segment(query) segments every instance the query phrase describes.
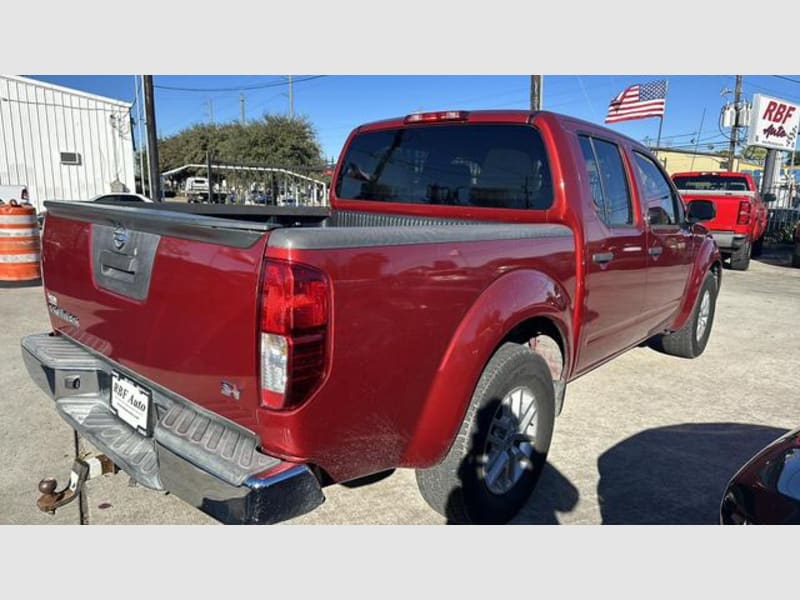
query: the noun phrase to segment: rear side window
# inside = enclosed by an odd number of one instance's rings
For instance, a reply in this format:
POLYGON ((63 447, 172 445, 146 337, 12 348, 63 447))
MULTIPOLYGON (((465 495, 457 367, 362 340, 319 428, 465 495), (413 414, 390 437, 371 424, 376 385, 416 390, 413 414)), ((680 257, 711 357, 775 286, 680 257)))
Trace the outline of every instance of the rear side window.
POLYGON ((477 207, 545 210, 553 203, 553 187, 544 145, 538 132, 530 126, 506 125, 460 124, 453 125, 418 126, 357 134, 349 145, 335 187, 337 197, 344 199, 477 207))
POLYGON ((648 222, 652 225, 674 225, 679 223, 682 217, 679 203, 666 177, 653 161, 653 160, 635 151, 634 153, 636 168, 646 205, 648 209, 648 222))
POLYGON ((593 201, 600 217, 609 226, 633 224, 633 219, 629 188, 619 147, 611 142, 587 136, 578 136, 589 180, 593 201))

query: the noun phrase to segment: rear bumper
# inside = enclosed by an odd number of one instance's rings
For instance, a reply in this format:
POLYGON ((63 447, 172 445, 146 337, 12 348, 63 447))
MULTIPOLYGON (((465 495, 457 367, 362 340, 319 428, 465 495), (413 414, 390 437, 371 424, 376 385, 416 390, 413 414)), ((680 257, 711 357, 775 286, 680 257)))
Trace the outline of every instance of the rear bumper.
POLYGON ((743 246, 747 240, 747 234, 733 232, 731 231, 712 231, 710 232, 721 252, 722 251, 733 251, 737 250, 743 246))
POLYGON ((233 423, 203 409, 95 354, 62 336, 38 334, 21 339, 22 355, 30 376, 55 402, 56 410, 75 430, 141 484, 152 489, 169 491, 221 522, 229 524, 272 524, 310 512, 325 500, 317 478, 306 465, 286 462, 261 453, 255 435, 233 423), (152 437, 146 437, 125 424, 111 410, 109 405, 111 370, 117 370, 149 387, 153 394, 155 418, 152 437))

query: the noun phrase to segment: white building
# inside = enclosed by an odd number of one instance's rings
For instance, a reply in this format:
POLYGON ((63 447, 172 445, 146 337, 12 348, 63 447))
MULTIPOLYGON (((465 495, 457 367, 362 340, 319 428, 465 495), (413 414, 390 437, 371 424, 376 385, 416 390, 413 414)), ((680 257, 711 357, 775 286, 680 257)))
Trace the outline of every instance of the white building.
POLYGON ((41 210, 44 200, 86 200, 98 194, 114 191, 135 191, 134 154, 130 114, 132 104, 23 77, 0 75, 0 185, 28 185, 31 203, 41 210))

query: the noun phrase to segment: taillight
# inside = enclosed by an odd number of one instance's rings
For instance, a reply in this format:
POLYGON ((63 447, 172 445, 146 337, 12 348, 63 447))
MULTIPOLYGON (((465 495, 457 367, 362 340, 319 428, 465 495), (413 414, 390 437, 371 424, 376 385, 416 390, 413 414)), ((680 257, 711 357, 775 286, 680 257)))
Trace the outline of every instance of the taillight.
POLYGON ((328 281, 324 273, 311 267, 272 260, 265 260, 261 295, 260 336, 261 402, 264 407, 275 409, 288 408, 302 403, 317 389, 325 374, 330 304, 330 290, 328 281))
POLYGON ((739 211, 737 220, 737 224, 742 225, 746 225, 750 223, 751 211, 751 205, 749 201, 741 201, 739 205, 739 211))
POLYGON ((444 121, 463 121, 467 119, 468 113, 465 111, 440 111, 438 112, 417 113, 409 115, 405 118, 405 123, 422 123, 444 121))

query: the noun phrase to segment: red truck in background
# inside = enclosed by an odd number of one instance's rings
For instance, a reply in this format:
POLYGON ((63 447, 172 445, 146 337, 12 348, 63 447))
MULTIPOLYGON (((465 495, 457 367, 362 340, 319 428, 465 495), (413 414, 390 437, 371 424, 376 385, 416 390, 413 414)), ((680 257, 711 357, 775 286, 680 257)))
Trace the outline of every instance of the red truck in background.
POLYGON ((752 175, 745 173, 722 171, 718 172, 693 172, 673 173, 672 178, 687 206, 697 200, 709 201, 714 204, 716 211, 716 218, 705 223, 715 240, 724 258, 730 258, 730 267, 735 270, 747 270, 752 256, 759 256, 762 250, 764 233, 767 225, 768 211, 757 190, 752 175))
POLYGON ((606 128, 546 111, 449 111, 419 114, 363 125, 350 134, 334 173, 330 209, 155 204, 139 207, 49 201, 43 246, 43 278, 52 331, 23 338, 22 353, 29 372, 70 425, 142 485, 171 492, 225 523, 272 523, 305 513, 324 501, 323 487, 399 467, 416 469, 420 492, 431 506, 454 522, 499 523, 511 519, 530 495, 543 469, 567 383, 652 338, 669 354, 691 358, 701 355, 708 341, 721 282, 721 255, 701 221, 714 218, 711 202, 694 201, 687 210, 668 175, 645 147, 606 128))

